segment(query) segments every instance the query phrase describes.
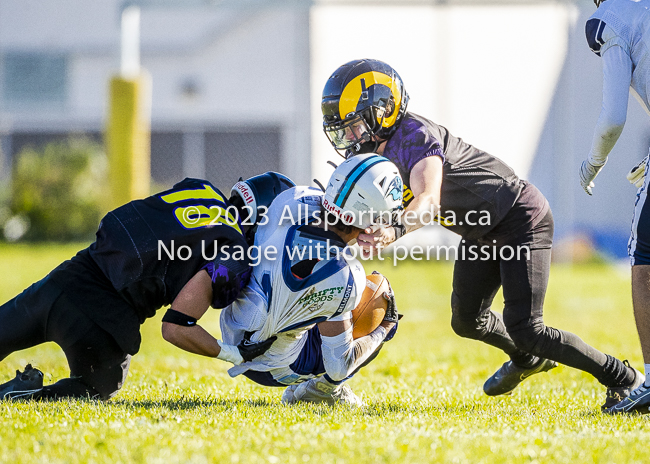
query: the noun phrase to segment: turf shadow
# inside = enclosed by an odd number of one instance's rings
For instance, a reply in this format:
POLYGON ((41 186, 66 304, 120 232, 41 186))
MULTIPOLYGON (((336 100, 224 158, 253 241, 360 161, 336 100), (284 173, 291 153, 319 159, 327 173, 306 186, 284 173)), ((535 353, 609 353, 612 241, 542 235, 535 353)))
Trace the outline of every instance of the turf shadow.
POLYGON ((156 409, 181 410, 206 409, 234 409, 256 407, 266 408, 277 404, 264 399, 240 399, 212 398, 183 397, 179 398, 158 400, 130 400, 122 399, 109 402, 117 406, 122 406, 134 409, 145 409, 149 410, 156 409))

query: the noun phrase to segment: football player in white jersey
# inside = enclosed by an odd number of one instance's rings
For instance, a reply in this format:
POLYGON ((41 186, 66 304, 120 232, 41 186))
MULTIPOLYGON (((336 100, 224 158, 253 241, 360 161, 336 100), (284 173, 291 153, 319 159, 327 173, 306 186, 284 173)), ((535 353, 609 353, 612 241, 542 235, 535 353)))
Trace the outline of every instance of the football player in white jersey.
MULTIPOLYGON (((592 51, 603 58, 603 104, 595 130, 590 153, 580 168, 580 183, 587 193, 591 196, 596 176, 606 163, 608 155, 616 143, 623 129, 626 119, 628 99, 630 89, 645 110, 650 112, 650 0, 595 0, 597 10, 586 23, 586 34, 588 43, 592 51)), ((630 171, 627 178, 638 188, 628 249, 632 267, 632 287, 634 312, 645 364, 646 380, 650 374, 650 202, 646 202, 649 176, 645 175, 648 170, 648 156, 630 171)), ((608 409, 608 413, 640 412, 647 413, 650 405, 650 386, 644 383, 621 402, 608 409)))
MULTIPOLYGON (((182 300, 172 305, 173 310, 193 321, 192 325, 169 323, 162 328, 165 339, 185 350, 230 361, 236 365, 228 371, 232 377, 242 374, 262 385, 287 387, 282 399, 286 403, 304 401, 360 405, 361 401, 343 382, 377 354, 383 343, 394 334, 398 318, 393 295, 385 295, 389 302, 385 320, 370 334, 356 339, 352 337, 351 311, 358 303, 366 284, 364 268, 347 247, 368 226, 382 221, 389 224, 395 221, 402 204, 402 181, 396 166, 384 157, 368 154, 347 160, 333 172, 325 192, 309 187, 295 187, 282 192, 271 204, 256 229, 254 243, 253 273, 249 284, 235 302, 222 311, 220 320, 223 342, 217 340, 195 323, 209 307, 206 299, 200 304, 196 294, 188 295, 187 304, 182 300), (236 347, 247 341, 258 344, 275 338, 267 352, 245 363, 236 347)), ((233 190, 253 210, 254 222, 258 222, 256 198, 259 194, 252 182, 244 181, 234 185, 233 190)))

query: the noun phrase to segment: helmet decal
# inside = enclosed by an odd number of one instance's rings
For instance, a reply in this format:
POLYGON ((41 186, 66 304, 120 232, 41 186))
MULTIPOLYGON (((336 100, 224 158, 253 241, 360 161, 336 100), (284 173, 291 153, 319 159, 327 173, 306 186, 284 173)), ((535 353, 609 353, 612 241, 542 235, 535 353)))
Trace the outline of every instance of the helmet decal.
MULTIPOLYGON (((396 88, 396 83, 394 78, 384 73, 373 71, 362 74, 354 78, 346 85, 341 94, 339 102, 339 112, 341 120, 345 119, 349 114, 357 112, 357 106, 361 98, 363 93, 367 91, 367 88, 373 85, 383 85, 389 88, 392 95, 395 101, 395 109, 399 108, 401 103, 401 89, 396 88)), ((394 111, 391 115, 384 118, 382 127, 389 127, 393 125, 397 118, 399 111, 394 111)))
POLYGON ((392 196, 393 200, 398 200, 402 197, 403 193, 403 185, 401 177, 397 176, 393 178, 393 179, 389 185, 387 190, 386 197, 392 196))

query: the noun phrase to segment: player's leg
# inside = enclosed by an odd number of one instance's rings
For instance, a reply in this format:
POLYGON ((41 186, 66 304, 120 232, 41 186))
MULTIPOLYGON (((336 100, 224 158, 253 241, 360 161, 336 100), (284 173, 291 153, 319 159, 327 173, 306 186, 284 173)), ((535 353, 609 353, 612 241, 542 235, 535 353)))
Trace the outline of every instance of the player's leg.
MULTIPOLYGON (((550 268, 553 222, 552 214, 549 210, 545 218, 529 232, 520 238, 512 241, 510 245, 516 253, 518 246, 522 253, 513 259, 501 260, 501 272, 505 304, 504 313, 504 322, 511 337, 519 348, 540 358, 551 360, 591 373, 604 385, 608 387, 608 395, 617 394, 627 396, 631 387, 637 384, 642 376, 619 360, 603 353, 588 345, 577 336, 571 333, 546 326, 543 320, 543 306, 550 268)), ((614 401, 610 398, 606 404, 608 408, 614 401)))
POLYGON ((18 395, 14 394, 10 395, 13 399, 30 400, 73 398, 108 399, 115 395, 121 387, 128 372, 131 357, 121 349, 113 337, 98 326, 72 304, 64 292, 57 300, 50 313, 46 331, 46 340, 56 342, 64 351, 70 368, 70 378, 62 379, 37 391, 18 395))
MULTIPOLYGON (((289 385, 285 390, 282 397, 282 402, 288 404, 303 402, 323 403, 331 405, 337 404, 346 404, 352 406, 363 406, 363 402, 345 382, 354 376, 359 370, 367 365, 376 358, 384 345, 382 344, 351 374, 343 380, 335 381, 327 375, 323 361, 322 344, 318 327, 314 327, 307 334, 307 340, 295 362, 291 364, 290 368, 295 374, 303 376, 308 375, 318 376, 305 382, 289 385)), ((393 337, 394 333, 387 336, 387 341, 393 337)))
POLYGON ((650 373, 650 264, 636 264, 632 266, 632 289, 634 316, 639 337, 645 366, 646 379, 644 383, 634 390, 630 394, 627 398, 606 410, 606 412, 611 414, 628 413, 637 413, 646 414, 650 413, 650 379, 647 378, 650 373))
MULTIPOLYGON (((645 365, 650 366, 650 203, 647 198, 650 180, 650 175, 646 175, 644 184, 638 191, 635 203, 628 250, 632 267, 632 290, 634 313, 645 365)), ((646 166, 646 173, 649 167, 646 166)))
POLYGON ((62 292, 49 278, 45 278, 35 283, 11 300, 0 306, 0 361, 13 352, 32 347, 46 342, 46 326, 51 308, 62 292))
POLYGON ((639 335, 643 358, 645 364, 650 365, 650 264, 636 265, 632 266, 632 292, 634 313, 637 330, 639 335))
MULTIPOLYGON (((646 382, 636 390, 632 392, 628 398, 608 410, 611 413, 641 412, 645 414, 649 412, 650 402, 650 363, 650 202, 646 201, 650 176, 646 175, 644 185, 638 190, 633 217, 631 235, 628 246, 628 250, 632 266, 632 291, 634 315, 645 365, 646 382)), ((646 173, 649 168, 646 164, 646 173)))
MULTIPOLYGON (((47 341, 46 332, 46 326, 52 307, 61 294, 60 289, 47 277, 24 290, 21 294, 4 304, 0 308, 0 361, 12 353, 24 349, 38 345, 47 341)), ((29 364, 22 372, 17 370, 14 378, 0 386, 0 400, 19 394, 27 394, 39 390, 43 385, 43 375, 41 371, 34 368, 29 364)))
POLYGON ((459 246, 459 254, 454 267, 453 280, 453 290, 451 302, 452 310, 452 317, 451 326, 455 333, 462 337, 481 341, 502 350, 514 360, 523 365, 536 363, 537 359, 517 347, 508 334, 501 315, 491 311, 491 305, 496 294, 501 285, 501 281, 499 260, 484 260, 473 254, 471 250, 479 252, 481 244, 476 241, 466 241, 459 246))

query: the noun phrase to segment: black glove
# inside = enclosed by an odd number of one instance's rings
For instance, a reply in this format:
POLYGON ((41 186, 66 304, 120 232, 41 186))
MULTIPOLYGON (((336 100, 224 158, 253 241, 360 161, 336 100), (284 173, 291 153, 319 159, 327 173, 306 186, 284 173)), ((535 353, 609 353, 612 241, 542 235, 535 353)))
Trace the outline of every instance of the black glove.
POLYGON ((239 352, 245 362, 251 361, 255 358, 265 353, 272 345, 277 338, 277 336, 273 336, 266 340, 258 342, 250 342, 250 333, 247 333, 244 338, 237 346, 239 352))
POLYGON ((386 312, 383 321, 385 321, 393 323, 397 323, 400 318, 401 320, 402 315, 398 313, 395 301, 395 296, 391 289, 390 293, 385 292, 383 296, 388 302, 386 312))

